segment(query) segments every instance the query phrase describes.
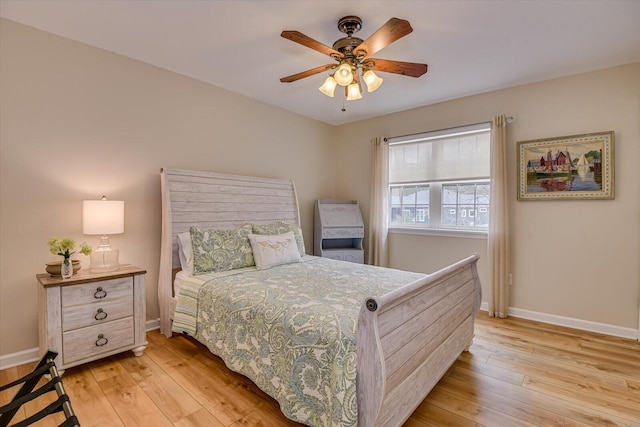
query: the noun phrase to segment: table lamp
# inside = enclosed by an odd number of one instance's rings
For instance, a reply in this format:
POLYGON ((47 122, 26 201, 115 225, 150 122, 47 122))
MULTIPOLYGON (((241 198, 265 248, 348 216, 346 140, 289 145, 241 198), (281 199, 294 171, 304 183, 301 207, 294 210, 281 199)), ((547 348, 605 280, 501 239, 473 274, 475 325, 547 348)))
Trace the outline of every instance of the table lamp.
POLYGON ((101 200, 87 200, 83 201, 83 234, 97 235, 101 235, 101 239, 98 248, 93 250, 90 256, 91 263, 90 268, 91 271, 109 271, 117 269, 119 265, 118 260, 119 253, 118 249, 113 249, 110 244, 108 234, 119 234, 124 232, 124 201, 115 201, 107 200, 106 196, 102 196, 101 200))

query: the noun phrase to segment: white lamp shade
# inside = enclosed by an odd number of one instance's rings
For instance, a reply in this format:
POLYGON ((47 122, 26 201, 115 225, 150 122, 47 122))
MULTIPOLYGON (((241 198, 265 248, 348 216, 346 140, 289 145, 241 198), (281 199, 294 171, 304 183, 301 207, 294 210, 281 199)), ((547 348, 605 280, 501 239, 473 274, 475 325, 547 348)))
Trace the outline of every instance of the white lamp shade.
POLYGON ((104 199, 102 200, 87 200, 83 201, 83 234, 94 234, 103 235, 124 233, 124 201, 113 201, 104 199))
POLYGON ((346 86, 352 83, 353 79, 353 73, 351 67, 347 62, 343 62, 338 68, 334 74, 334 78, 338 85, 342 86, 346 86))
POLYGON ((372 92, 379 88, 383 82, 383 79, 378 76, 371 70, 368 70, 364 73, 363 78, 367 86, 367 88, 368 92, 372 92))
POLYGON ((330 97, 334 97, 334 93, 337 86, 337 82, 335 80, 332 76, 329 76, 325 81, 324 83, 319 89, 322 93, 330 97))
POLYGON ((357 100, 362 98, 360 91, 360 87, 359 87, 358 83, 351 83, 347 88, 347 101, 353 100, 357 100))

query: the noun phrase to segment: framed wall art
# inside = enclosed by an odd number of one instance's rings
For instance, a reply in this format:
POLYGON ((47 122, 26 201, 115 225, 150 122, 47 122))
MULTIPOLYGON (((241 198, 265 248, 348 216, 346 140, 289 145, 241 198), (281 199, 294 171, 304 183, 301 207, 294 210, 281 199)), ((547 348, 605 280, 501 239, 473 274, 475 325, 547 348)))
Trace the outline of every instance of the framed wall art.
POLYGON ((615 198, 614 187, 614 131, 602 132, 517 142, 518 164, 518 200, 549 200, 570 199, 577 200, 610 199, 615 198))

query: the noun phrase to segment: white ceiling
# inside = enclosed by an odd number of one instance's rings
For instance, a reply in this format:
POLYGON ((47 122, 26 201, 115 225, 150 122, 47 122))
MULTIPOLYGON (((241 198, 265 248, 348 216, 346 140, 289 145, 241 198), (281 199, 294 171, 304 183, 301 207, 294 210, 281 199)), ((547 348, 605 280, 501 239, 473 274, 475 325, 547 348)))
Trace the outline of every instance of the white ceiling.
POLYGON ((185 0, 0 0, 0 16, 15 21, 164 68, 330 124, 336 125, 492 90, 640 61, 640 0, 438 0, 351 1, 185 0), (346 102, 338 90, 332 100, 316 90, 326 78, 324 73, 290 83, 280 83, 279 78, 333 62, 329 57, 280 37, 282 30, 297 30, 329 46, 345 35, 336 28, 338 19, 347 15, 356 15, 363 19, 363 29, 355 35, 365 39, 392 17, 408 19, 414 32, 376 53, 378 58, 429 64, 429 72, 418 79, 387 73, 378 73, 386 81, 375 93, 364 92, 362 100, 346 102))

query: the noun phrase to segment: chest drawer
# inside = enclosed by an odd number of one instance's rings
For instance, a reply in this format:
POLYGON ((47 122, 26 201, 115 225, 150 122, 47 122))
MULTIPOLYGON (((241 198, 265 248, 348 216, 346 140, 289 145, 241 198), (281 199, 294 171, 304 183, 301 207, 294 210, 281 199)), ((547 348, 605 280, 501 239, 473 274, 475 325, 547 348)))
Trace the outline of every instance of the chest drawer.
POLYGON ((364 229, 361 227, 351 227, 347 228, 324 228, 322 231, 322 238, 359 238, 364 237, 364 229))
POLYGON ((113 351, 126 346, 131 346, 134 342, 133 316, 123 319, 63 333, 63 363, 69 364, 82 359, 113 351))
POLYGON ((94 303, 102 304, 129 296, 131 297, 133 290, 133 280, 129 277, 125 277, 97 282, 67 286, 62 288, 62 304, 63 308, 79 305, 94 303))
POLYGON ((346 251, 344 255, 344 260, 346 261, 363 264, 364 262, 364 252, 362 251, 346 251))
POLYGON ((344 260, 344 252, 342 251, 324 251, 323 253, 323 257, 338 260, 344 260))
POLYGON ((63 331, 68 331, 80 328, 108 322, 133 315, 133 296, 131 292, 119 299, 111 299, 104 301, 98 301, 87 304, 64 307, 62 315, 62 323, 63 331))

